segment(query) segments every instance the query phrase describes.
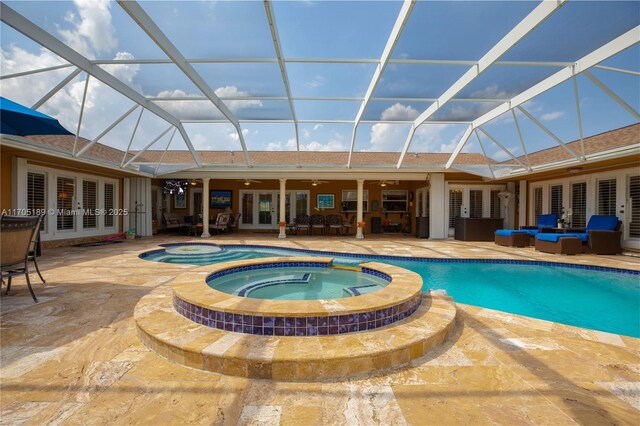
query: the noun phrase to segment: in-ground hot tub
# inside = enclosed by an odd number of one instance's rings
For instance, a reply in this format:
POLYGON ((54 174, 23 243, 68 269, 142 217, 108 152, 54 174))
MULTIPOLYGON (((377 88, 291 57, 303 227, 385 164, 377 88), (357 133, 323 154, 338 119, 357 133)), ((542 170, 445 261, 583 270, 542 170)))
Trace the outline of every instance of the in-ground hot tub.
POLYGON ((273 300, 244 297, 217 289, 216 283, 227 283, 225 277, 246 278, 247 285, 235 290, 241 292, 260 291, 260 288, 267 288, 284 275, 291 281, 282 285, 298 285, 292 282, 304 277, 304 273, 297 275, 295 271, 310 269, 318 272, 331 270, 333 258, 298 257, 294 258, 265 258, 230 262, 198 268, 194 271, 179 275, 173 283, 173 304, 178 313, 199 324, 222 330, 257 335, 292 336, 310 336, 342 334, 374 329, 392 324, 409 316, 417 310, 421 302, 422 278, 417 274, 403 268, 375 262, 363 264, 361 270, 348 270, 352 277, 366 277, 366 283, 359 286, 362 280, 343 283, 341 290, 343 294, 352 291, 351 297, 331 298, 318 298, 314 300, 273 300), (365 294, 371 287, 373 282, 380 285, 375 291, 365 294), (251 277, 260 277, 257 281, 251 277))
POLYGON ((334 267, 329 264, 320 262, 300 264, 295 264, 274 264, 258 265, 253 268, 237 267, 214 273, 208 277, 207 283, 212 289, 235 295, 260 299, 281 300, 309 300, 334 299, 358 296, 375 292, 385 287, 392 281, 390 276, 368 269, 341 267, 334 267))

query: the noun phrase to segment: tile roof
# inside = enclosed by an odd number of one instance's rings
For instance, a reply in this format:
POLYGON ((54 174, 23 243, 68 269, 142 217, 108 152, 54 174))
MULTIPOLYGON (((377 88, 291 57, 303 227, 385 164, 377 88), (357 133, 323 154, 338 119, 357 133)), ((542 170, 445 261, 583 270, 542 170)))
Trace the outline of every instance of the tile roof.
MULTIPOLYGON (((584 142, 585 154, 591 154, 640 143, 640 123, 585 138, 584 142)), ((249 151, 249 158, 254 165, 282 165, 297 164, 299 155, 294 151, 249 151)), ((302 165, 339 165, 346 164, 348 160, 348 152, 300 151, 299 160, 302 165)), ((395 165, 401 153, 393 152, 353 152, 352 164, 356 166, 395 165)), ((245 164, 243 151, 198 151, 204 164, 218 165, 227 164, 245 164)), ((28 137, 33 143, 71 153, 76 136, 61 135, 34 135, 28 137)), ((410 153, 405 156, 403 166, 417 166, 444 165, 450 157, 449 153, 410 153)), ((119 165, 125 152, 96 142, 82 157, 113 163, 119 165)), ((532 166, 560 161, 573 158, 564 148, 559 146, 531 153, 528 156, 532 166)), ((191 152, 184 150, 179 151, 167 151, 162 164, 195 164, 191 152)), ((481 153, 460 153, 456 159, 455 165, 485 165, 487 160, 481 153)), ((142 163, 158 163, 164 151, 160 150, 147 150, 136 160, 142 163)), ((574 141, 566 144, 577 153, 581 152, 581 141, 574 141)), ((77 152, 91 141, 84 138, 78 138, 77 152)), ((127 160, 138 152, 130 151, 127 155, 127 160)), ((527 159, 523 156, 517 157, 525 164, 527 159)), ((515 164, 512 159, 501 164, 515 164)), ((496 162, 490 158, 491 164, 496 162)))

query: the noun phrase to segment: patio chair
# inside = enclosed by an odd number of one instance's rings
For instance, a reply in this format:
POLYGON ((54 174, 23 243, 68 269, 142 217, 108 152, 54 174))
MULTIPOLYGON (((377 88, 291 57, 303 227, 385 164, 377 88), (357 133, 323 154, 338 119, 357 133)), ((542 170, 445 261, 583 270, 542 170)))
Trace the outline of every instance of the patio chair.
POLYGON ((181 219, 167 212, 163 212, 163 217, 165 221, 166 228, 169 229, 181 229, 185 226, 181 219))
POLYGON ((504 246, 515 247, 525 247, 532 244, 536 236, 542 228, 557 227, 558 215, 557 213, 538 215, 538 226, 526 226, 522 227, 518 230, 505 230, 503 229, 495 231, 495 244, 504 246))
POLYGON ((2 278, 7 277, 7 286, 6 295, 10 291, 12 279, 15 276, 24 275, 26 280, 29 291, 34 301, 38 302, 30 282, 28 266, 30 248, 35 245, 36 233, 43 216, 28 217, 3 215, 0 220, 0 267, 2 278))
POLYGON ((310 221, 311 225, 311 235, 313 235, 313 230, 318 229, 320 229, 323 235, 325 234, 325 218, 323 215, 319 214, 313 214, 311 217, 310 221))
POLYGON ((356 217, 357 216, 353 215, 350 220, 351 221, 346 221, 346 220, 342 222, 342 235, 349 235, 349 231, 354 225, 356 217))
POLYGON ((44 216, 41 216, 38 225, 36 229, 36 233, 35 237, 30 245, 29 249, 28 258, 29 261, 33 261, 36 271, 39 277, 43 284, 46 282, 41 273, 37 261, 37 257, 41 256, 40 241, 40 236, 41 224, 44 219, 44 216))
POLYGON ((232 215, 228 225, 228 230, 231 232, 238 232, 239 222, 240 224, 241 213, 239 213, 235 215, 232 215))
POLYGON ((310 217, 310 216, 305 214, 301 214, 296 216, 295 227, 296 231, 296 235, 298 230, 306 230, 307 234, 309 234, 311 230, 310 217))
POLYGON ((335 228, 336 235, 342 235, 343 224, 340 216, 335 214, 331 214, 326 216, 326 224, 328 229, 327 232, 327 236, 333 228, 334 230, 335 228))
POLYGON ((232 215, 228 213, 218 213, 214 223, 209 224, 209 230, 215 230, 218 234, 221 232, 226 232, 232 215))
POLYGON ((620 241, 622 233, 620 230, 621 223, 616 216, 593 215, 590 219, 584 232, 575 232, 553 233, 540 232, 536 236, 535 249, 543 252, 559 254, 578 254, 584 251, 586 244, 586 249, 590 252, 596 254, 620 254, 622 251, 620 241))

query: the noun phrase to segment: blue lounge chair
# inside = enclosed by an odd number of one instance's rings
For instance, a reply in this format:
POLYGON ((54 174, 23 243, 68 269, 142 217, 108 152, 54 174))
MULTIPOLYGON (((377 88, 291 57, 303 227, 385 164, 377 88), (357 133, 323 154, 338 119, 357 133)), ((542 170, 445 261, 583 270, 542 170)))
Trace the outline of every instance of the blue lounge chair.
POLYGON ((495 244, 513 247, 525 247, 530 245, 535 237, 542 228, 557 227, 558 214, 552 213, 538 216, 538 225, 522 227, 518 230, 497 230, 495 233, 495 244))
POLYGON ((577 254, 582 252, 585 244, 590 252, 596 254, 617 254, 621 253, 620 239, 622 234, 620 230, 621 223, 616 216, 593 215, 590 219, 584 232, 548 233, 541 232, 536 235, 535 248, 540 251, 559 254, 577 254))

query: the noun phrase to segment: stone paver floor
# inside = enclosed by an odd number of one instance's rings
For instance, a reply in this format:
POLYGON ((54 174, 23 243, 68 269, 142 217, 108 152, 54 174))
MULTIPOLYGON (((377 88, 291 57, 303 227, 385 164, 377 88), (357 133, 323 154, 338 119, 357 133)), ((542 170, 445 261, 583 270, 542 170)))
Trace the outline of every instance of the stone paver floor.
MULTIPOLYGON (((209 373, 173 364, 156 355, 138 341, 132 312, 139 299, 193 266, 155 263, 139 260, 136 255, 161 243, 202 239, 167 235, 106 246, 85 248, 59 248, 46 250, 40 262, 47 284, 34 284, 40 303, 34 305, 22 280, 17 278, 10 294, 1 298, 0 424, 229 424, 233 425, 386 424, 633 424, 640 424, 640 339, 593 331, 460 304, 455 330, 444 346, 413 362, 411 366, 376 376, 341 381, 313 383, 254 380, 209 373)), ((280 241, 272 235, 231 234, 209 240, 214 241, 406 256, 537 259, 640 269, 640 259, 626 256, 588 256, 562 257, 538 253, 531 249, 509 249, 489 243, 465 243, 451 240, 431 241, 405 237, 354 239, 350 237, 292 237, 280 241)))

